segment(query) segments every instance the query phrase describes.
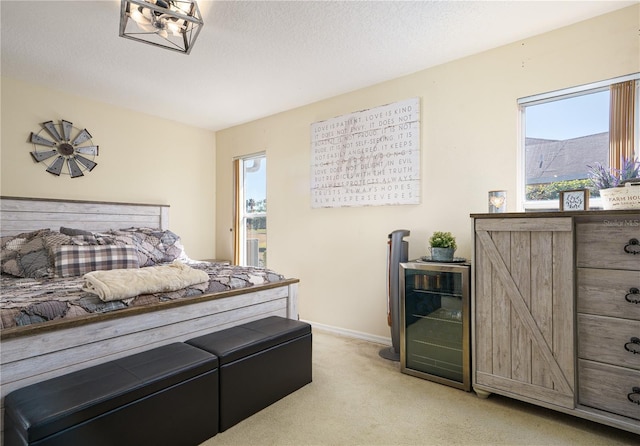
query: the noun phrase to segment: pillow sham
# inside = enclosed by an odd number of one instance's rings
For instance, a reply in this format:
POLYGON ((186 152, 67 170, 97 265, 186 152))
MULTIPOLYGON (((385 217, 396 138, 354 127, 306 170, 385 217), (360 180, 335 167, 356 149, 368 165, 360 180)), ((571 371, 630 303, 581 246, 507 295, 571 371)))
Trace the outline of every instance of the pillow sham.
POLYGON ((93 232, 84 230, 80 229, 63 227, 64 226, 60 227, 60 233, 70 236, 93 236, 93 232))
POLYGON ((119 246, 115 245, 61 245, 55 248, 55 273, 57 277, 61 277, 80 276, 92 271, 119 269, 139 268, 139 262, 138 253, 135 247, 130 245, 119 246))
POLYGON ((179 259, 187 258, 179 236, 168 230, 163 230, 147 228, 129 228, 125 229, 108 231, 103 234, 97 234, 98 238, 103 237, 111 237, 116 245, 133 245, 138 249, 139 262, 140 267, 152 266, 161 263, 167 263, 179 259))
POLYGON ((29 278, 43 278, 52 276, 53 268, 53 264, 47 242, 47 237, 53 232, 48 229, 43 229, 12 236, 2 237, 0 244, 0 257, 2 272, 8 274, 18 277, 29 278))
MULTIPOLYGON (((136 267, 151 266, 176 260, 186 261, 190 260, 185 252, 179 236, 168 230, 145 228, 132 228, 95 233, 64 227, 60 227, 62 232, 46 229, 23 233, 16 236, 1 237, 0 242, 0 259, 2 272, 18 277, 31 278, 43 278, 60 276, 56 260, 56 256, 61 246, 112 246, 127 247, 137 253, 137 266, 132 266, 128 260, 125 267, 136 267)), ((74 275, 82 274, 77 272, 88 267, 85 266, 68 266, 60 264, 65 274, 74 275)), ((90 263, 90 249, 86 249, 82 263, 90 263)), ((81 261, 78 260, 60 260, 71 265, 81 261)), ((73 248, 67 248, 68 252, 74 252, 73 248)), ((106 260, 106 265, 110 264, 110 260, 106 260)))
POLYGON ((94 237, 92 241, 86 236, 70 236, 48 229, 42 229, 25 233, 14 236, 2 237, 0 244, 1 252, 2 272, 18 277, 29 278, 41 278, 54 277, 54 252, 56 247, 69 244, 76 245, 97 244, 94 237))

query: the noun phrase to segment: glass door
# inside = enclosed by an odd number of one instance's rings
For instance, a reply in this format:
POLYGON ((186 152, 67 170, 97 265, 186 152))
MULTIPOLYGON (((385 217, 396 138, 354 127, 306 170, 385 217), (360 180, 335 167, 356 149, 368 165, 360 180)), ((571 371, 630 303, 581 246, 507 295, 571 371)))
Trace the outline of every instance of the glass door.
POLYGON ((469 265, 452 265, 421 263, 401 263, 402 316, 401 349, 401 366, 402 372, 436 381, 466 390, 470 390, 469 323, 469 265))
POLYGON ((267 267, 267 210, 266 187, 266 157, 265 153, 261 153, 241 158, 236 160, 236 189, 235 194, 236 206, 235 232, 236 236, 234 254, 234 263, 243 266, 252 266, 267 267))

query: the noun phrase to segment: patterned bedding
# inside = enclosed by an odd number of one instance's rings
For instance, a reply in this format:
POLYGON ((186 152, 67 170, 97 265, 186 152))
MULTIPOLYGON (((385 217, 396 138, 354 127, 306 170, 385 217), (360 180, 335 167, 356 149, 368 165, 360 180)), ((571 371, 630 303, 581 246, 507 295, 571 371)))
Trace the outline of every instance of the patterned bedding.
POLYGON ((249 287, 284 280, 283 276, 265 268, 232 266, 225 263, 198 262, 191 260, 184 250, 179 236, 168 230, 135 227, 98 233, 63 227, 59 231, 44 229, 0 238, 0 330, 54 321, 85 317, 94 314, 109 313, 128 308, 147 306, 165 302, 249 287), (209 281, 175 291, 141 295, 123 300, 102 300, 96 295, 82 289, 85 282, 83 276, 92 271, 122 269, 128 270, 165 265, 176 260, 191 267, 205 271, 209 277, 209 281))
POLYGON ((284 280, 284 276, 267 269, 256 267, 244 267, 229 265, 224 263, 188 262, 190 267, 204 270, 209 276, 209 282, 192 286, 178 291, 140 295, 132 299, 104 302, 95 295, 82 290, 83 280, 82 276, 45 278, 20 278, 2 274, 0 281, 0 329, 36 324, 54 320, 62 320, 81 317, 97 313, 108 313, 127 308, 150 305, 197 296, 250 287, 284 280))

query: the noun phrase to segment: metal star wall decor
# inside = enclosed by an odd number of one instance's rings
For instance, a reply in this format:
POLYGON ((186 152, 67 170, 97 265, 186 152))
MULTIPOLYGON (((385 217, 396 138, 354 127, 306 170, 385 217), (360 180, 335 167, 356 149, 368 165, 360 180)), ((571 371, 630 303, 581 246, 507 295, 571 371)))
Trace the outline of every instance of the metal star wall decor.
POLYGON ((98 155, 99 147, 91 141, 92 135, 85 129, 79 130, 69 121, 61 120, 59 124, 49 121, 42 123, 42 129, 37 133, 31 132, 30 141, 34 146, 34 150, 30 153, 35 162, 43 162, 47 167, 46 171, 54 175, 67 174, 72 178, 83 177, 85 172, 90 172, 98 164, 92 160, 98 155), (39 146, 48 148, 48 150, 38 150, 39 146))

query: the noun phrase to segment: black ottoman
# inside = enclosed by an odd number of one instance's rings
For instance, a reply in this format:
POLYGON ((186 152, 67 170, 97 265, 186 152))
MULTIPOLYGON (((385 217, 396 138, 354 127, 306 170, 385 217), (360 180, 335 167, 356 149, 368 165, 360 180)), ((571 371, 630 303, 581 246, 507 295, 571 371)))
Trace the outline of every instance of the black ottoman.
POLYGON ((45 445, 49 446, 100 445, 134 446, 149 445, 197 445, 218 433, 217 417, 210 416, 218 411, 218 360, 214 355, 183 343, 174 343, 41 382, 11 392, 5 399, 4 445, 45 445))
POLYGON ((276 316, 272 316, 192 339, 185 342, 217 355, 219 362, 219 386, 220 392, 219 421, 220 433, 312 381, 312 341, 311 326, 306 323, 276 316))

